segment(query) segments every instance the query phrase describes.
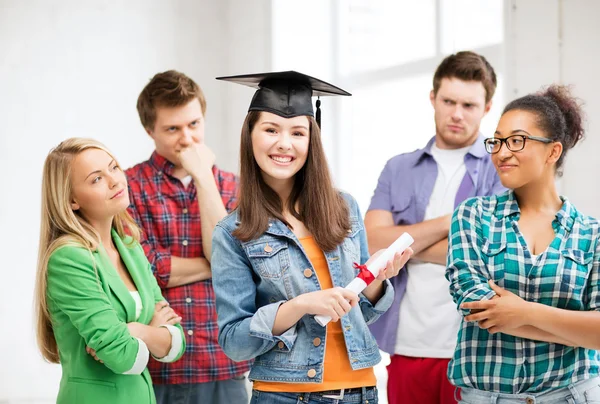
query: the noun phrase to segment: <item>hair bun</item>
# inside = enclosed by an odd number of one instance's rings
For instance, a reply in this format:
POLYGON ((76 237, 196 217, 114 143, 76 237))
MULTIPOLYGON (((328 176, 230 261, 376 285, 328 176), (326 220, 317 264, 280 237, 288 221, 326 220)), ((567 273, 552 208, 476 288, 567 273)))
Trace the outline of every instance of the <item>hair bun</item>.
POLYGON ((569 148, 575 146, 584 136, 584 130, 583 126, 584 118, 584 113, 582 108, 583 102, 571 94, 571 90, 568 86, 560 85, 552 85, 538 94, 553 101, 557 106, 561 112, 565 120, 566 127, 565 140, 569 148))

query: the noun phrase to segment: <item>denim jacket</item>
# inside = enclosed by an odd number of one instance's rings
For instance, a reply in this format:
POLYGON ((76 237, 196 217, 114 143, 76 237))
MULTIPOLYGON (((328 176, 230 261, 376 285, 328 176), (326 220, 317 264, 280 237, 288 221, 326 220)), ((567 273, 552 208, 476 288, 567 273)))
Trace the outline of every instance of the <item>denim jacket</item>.
MULTIPOLYGON (((219 329, 219 343, 230 358, 236 361, 255 359, 249 376, 251 380, 298 383, 322 383, 325 343, 314 346, 313 341, 317 337, 326 342, 326 327, 321 327, 311 315, 305 315, 296 324, 279 336, 273 335, 272 330, 279 305, 301 294, 317 291, 321 289, 313 268, 300 242, 290 229, 279 220, 271 219, 267 231, 257 238, 244 243, 231 235, 239 223, 236 210, 217 225, 213 234, 211 263, 219 329), (312 273, 308 278, 303 274, 306 268, 312 269, 312 273)), ((354 370, 371 367, 381 361, 378 346, 367 325, 373 322, 388 309, 393 301, 394 292, 390 282, 384 281, 384 294, 374 306, 361 293, 359 304, 340 320, 351 365, 354 370)), ((345 286, 359 273, 353 266, 354 262, 364 264, 369 257, 366 235, 362 219, 356 202, 350 195, 343 194, 350 211, 351 229, 342 243, 332 251, 324 252, 334 286, 345 286)))

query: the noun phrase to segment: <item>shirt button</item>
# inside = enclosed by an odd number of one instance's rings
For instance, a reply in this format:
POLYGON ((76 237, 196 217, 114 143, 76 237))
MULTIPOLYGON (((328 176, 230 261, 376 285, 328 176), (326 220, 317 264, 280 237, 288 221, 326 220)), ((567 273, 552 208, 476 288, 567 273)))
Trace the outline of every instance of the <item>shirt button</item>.
POLYGON ((192 299, 188 297, 187 299, 186 297, 186 303, 191 303, 192 301, 192 299))
POLYGON ((278 341, 278 348, 283 349, 285 346, 284 342, 280 341, 279 343, 278 341))
POLYGON ((534 402, 535 402, 533 398, 528 397, 526 400, 526 404, 534 404, 534 402))
POLYGON ((182 214, 187 214, 188 213, 188 209, 186 208, 184 208, 182 212, 184 213, 182 214))
POLYGON ((159 176, 163 174, 162 171, 158 171, 158 173, 157 173, 159 176))
POLYGON ((182 244, 185 246, 187 246, 188 245, 188 241, 187 240, 183 240, 182 244))
POLYGON ((307 372, 307 376, 310 378, 314 378, 315 377, 317 372, 316 371, 315 369, 311 369, 307 372))
POLYGON ((314 338, 313 343, 314 346, 316 347, 320 346, 321 342, 321 340, 318 336, 317 338, 314 338))
POLYGON ((310 278, 311 277, 313 273, 311 269, 310 268, 306 268, 308 269, 305 269, 303 273, 306 278, 310 278))
POLYGON ((193 329, 192 331, 191 329, 187 331, 188 335, 192 336, 194 332, 193 333, 193 329))

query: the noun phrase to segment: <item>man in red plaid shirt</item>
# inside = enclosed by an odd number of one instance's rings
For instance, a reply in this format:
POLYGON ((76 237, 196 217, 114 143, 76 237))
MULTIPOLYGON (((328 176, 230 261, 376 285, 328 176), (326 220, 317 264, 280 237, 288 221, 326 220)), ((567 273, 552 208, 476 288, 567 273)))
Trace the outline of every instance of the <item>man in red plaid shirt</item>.
POLYGON ((154 76, 139 95, 137 107, 141 122, 156 145, 150 159, 127 170, 131 203, 129 211, 143 231, 142 245, 165 297, 172 307, 183 319, 181 323, 187 338, 187 352, 179 361, 169 364, 151 361, 149 366, 155 388, 158 404, 218 403, 235 404, 248 402, 244 373, 249 369, 249 362, 233 362, 224 354, 217 341, 218 331, 210 264, 212 233, 217 222, 236 206, 237 179, 234 174, 220 170, 214 165, 215 156, 204 142, 204 121, 206 102, 200 87, 188 77, 176 71, 168 71, 154 76))

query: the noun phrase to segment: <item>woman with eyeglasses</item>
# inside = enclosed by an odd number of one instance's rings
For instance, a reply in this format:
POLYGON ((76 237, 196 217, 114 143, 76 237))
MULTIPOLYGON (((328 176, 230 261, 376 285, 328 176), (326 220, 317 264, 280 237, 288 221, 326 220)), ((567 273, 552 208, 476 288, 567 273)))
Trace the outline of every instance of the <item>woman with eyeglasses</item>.
POLYGON ((509 191, 500 195, 470 199, 459 206, 454 213, 451 226, 446 276, 455 302, 464 316, 458 336, 458 344, 448 370, 449 381, 462 389, 462 403, 583 403, 600 402, 600 358, 597 350, 600 346, 600 267, 599 222, 577 210, 573 204, 558 194, 554 178, 560 171, 566 154, 584 135, 581 107, 564 86, 552 86, 544 91, 514 100, 504 110, 493 138, 486 139, 485 143, 502 183, 509 191))

